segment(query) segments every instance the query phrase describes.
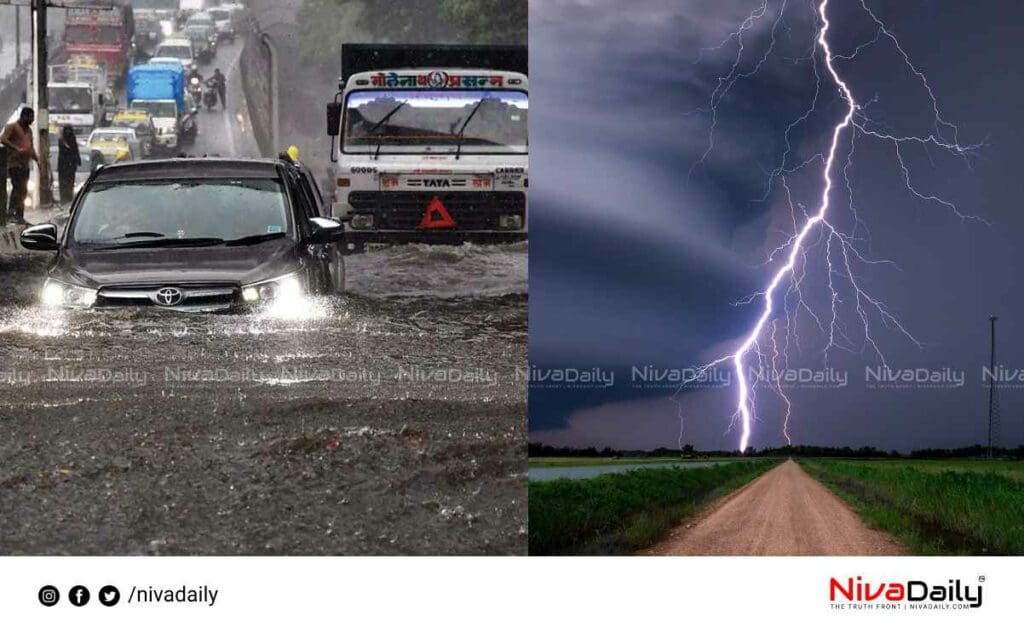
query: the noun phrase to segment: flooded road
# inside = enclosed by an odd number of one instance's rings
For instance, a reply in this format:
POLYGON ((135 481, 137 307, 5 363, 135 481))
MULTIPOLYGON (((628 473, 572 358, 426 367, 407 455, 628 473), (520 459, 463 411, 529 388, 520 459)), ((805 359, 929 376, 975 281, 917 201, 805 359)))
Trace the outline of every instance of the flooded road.
POLYGON ((516 375, 526 365, 526 244, 513 246, 440 248, 402 247, 349 258, 350 294, 306 301, 277 311, 247 315, 188 315, 152 311, 68 312, 39 308, 36 299, 49 256, 25 253, 0 256, 0 508, 0 554, 193 554, 524 553, 526 548, 526 386, 516 375))

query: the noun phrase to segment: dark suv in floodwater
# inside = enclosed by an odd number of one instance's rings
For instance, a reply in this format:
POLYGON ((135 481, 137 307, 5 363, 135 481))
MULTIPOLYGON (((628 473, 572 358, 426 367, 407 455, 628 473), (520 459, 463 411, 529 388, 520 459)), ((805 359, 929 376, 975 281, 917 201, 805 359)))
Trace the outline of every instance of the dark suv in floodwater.
POLYGON ((154 307, 188 311, 215 311, 259 305, 344 289, 343 267, 333 243, 340 238, 341 224, 324 216, 320 194, 307 169, 280 160, 200 159, 187 158, 117 164, 99 170, 89 178, 74 201, 63 236, 54 224, 39 224, 22 232, 21 243, 27 249, 57 251, 43 288, 42 299, 46 305, 80 308, 154 307))

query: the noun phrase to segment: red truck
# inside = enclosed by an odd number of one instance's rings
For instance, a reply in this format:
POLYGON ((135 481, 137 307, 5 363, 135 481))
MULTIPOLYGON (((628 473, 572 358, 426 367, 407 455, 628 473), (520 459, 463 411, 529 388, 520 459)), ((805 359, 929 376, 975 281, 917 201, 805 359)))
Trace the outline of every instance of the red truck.
POLYGON ((122 78, 130 65, 133 57, 133 45, 134 25, 131 5, 122 0, 112 4, 108 0, 101 6, 91 7, 84 3, 67 9, 64 36, 64 43, 68 56, 85 55, 93 58, 106 69, 108 77, 117 80, 122 78))

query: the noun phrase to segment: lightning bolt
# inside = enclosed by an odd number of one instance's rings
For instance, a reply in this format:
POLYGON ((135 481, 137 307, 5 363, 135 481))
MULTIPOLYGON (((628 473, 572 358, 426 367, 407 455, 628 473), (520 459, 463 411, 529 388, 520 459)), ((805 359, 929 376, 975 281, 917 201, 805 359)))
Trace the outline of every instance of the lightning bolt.
MULTIPOLYGON (((919 200, 946 208, 962 221, 984 219, 961 213, 955 204, 916 186, 904 155, 906 145, 936 148, 967 159, 980 145, 964 145, 959 142, 959 129, 942 115, 934 92, 925 74, 917 68, 896 36, 862 0, 859 5, 875 27, 874 36, 847 54, 834 53, 830 40, 829 0, 820 0, 815 9, 815 37, 808 56, 817 84, 809 108, 785 128, 785 147, 779 165, 769 172, 763 202, 769 199, 777 185, 785 192, 794 231, 768 255, 767 264, 777 265, 766 286, 736 305, 761 304, 757 320, 732 351, 700 367, 676 391, 680 430, 679 441, 682 446, 684 422, 680 391, 715 367, 731 365, 736 377, 736 407, 729 430, 740 425, 740 451, 746 451, 757 415, 755 394, 766 369, 770 378, 764 380, 765 386, 779 396, 784 406, 782 433, 791 444, 790 425, 793 407, 780 378, 782 368, 788 365, 791 342, 798 350, 797 319, 807 316, 827 341, 821 353, 825 367, 833 350, 857 352, 855 340, 860 340, 860 352, 873 354, 883 366, 889 366, 874 333, 874 322, 897 332, 917 346, 923 346, 883 302, 873 297, 856 277, 859 266, 895 265, 893 261, 866 256, 860 245, 870 238, 858 214, 849 174, 858 135, 892 147, 905 188, 919 200), (929 134, 903 135, 885 131, 866 114, 878 97, 860 104, 836 64, 853 60, 865 49, 888 41, 930 99, 933 123, 929 134), (833 124, 827 149, 796 165, 789 165, 792 148, 790 134, 810 118, 820 104, 823 75, 829 79, 844 107, 842 117, 833 124), (823 319, 805 298, 804 287, 812 248, 822 249, 831 315, 823 319), (820 163, 820 195, 811 210, 795 202, 787 177, 820 163), (831 199, 840 176, 846 189, 852 227, 848 232, 830 219, 831 199), (841 306, 849 304, 860 325, 858 335, 847 331, 840 317, 841 306), (844 141, 849 145, 841 171, 836 168, 844 141), (748 378, 748 368, 761 369, 748 378)), ((748 71, 742 69, 747 34, 763 19, 771 19, 768 3, 763 1, 717 46, 702 50, 700 59, 735 42, 736 52, 728 72, 717 80, 708 106, 697 111, 711 115, 707 146, 688 174, 692 176, 713 152, 720 105, 737 82, 755 75, 776 48, 776 34, 786 10, 786 0, 782 0, 770 29, 770 42, 748 71)))

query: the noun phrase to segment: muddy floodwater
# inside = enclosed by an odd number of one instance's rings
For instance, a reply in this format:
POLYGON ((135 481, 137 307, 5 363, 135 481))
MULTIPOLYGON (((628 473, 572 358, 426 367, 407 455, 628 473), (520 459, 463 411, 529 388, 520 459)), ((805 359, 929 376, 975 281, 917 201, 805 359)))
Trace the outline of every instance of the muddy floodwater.
POLYGON ((36 254, 0 255, 0 508, 0 554, 159 554, 524 553, 526 545, 526 339, 527 333, 526 244, 496 247, 399 247, 351 257, 348 266, 349 293, 246 315, 185 315, 160 311, 70 312, 40 308, 36 299, 49 257, 36 254))

